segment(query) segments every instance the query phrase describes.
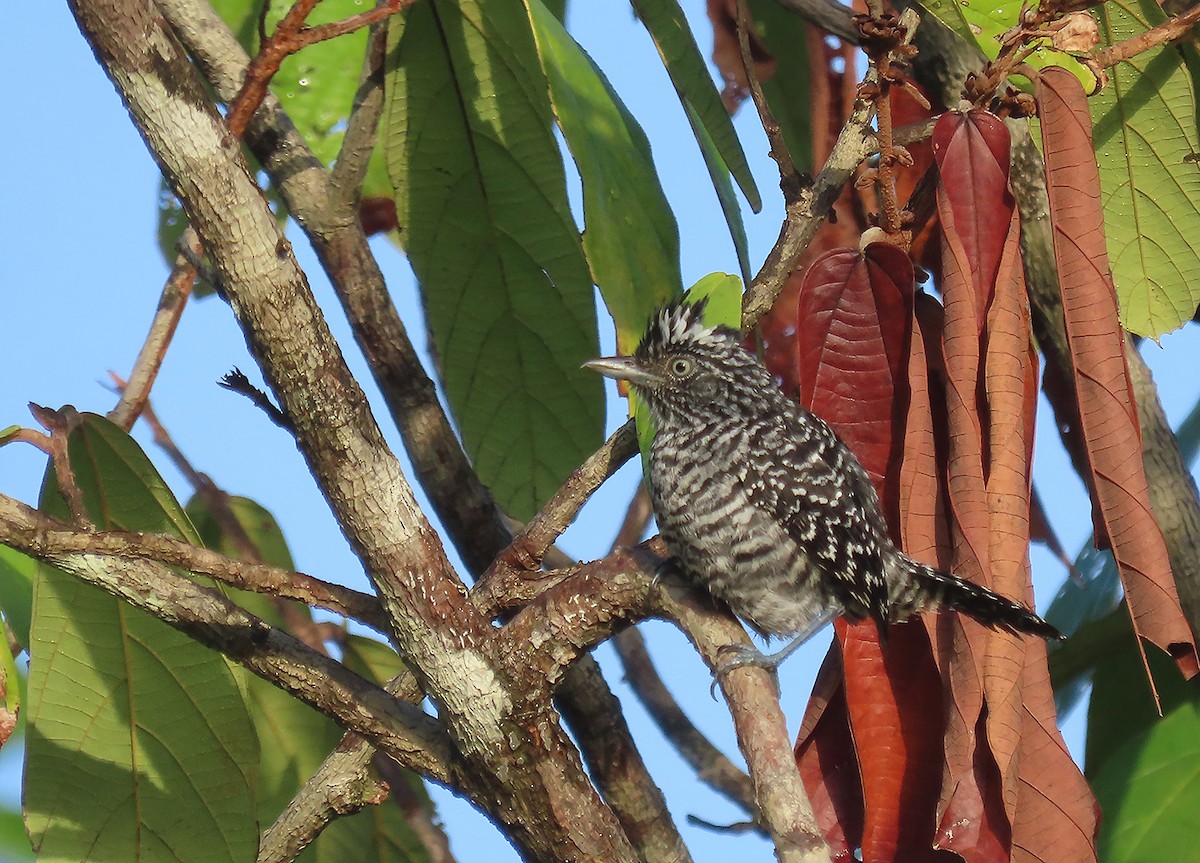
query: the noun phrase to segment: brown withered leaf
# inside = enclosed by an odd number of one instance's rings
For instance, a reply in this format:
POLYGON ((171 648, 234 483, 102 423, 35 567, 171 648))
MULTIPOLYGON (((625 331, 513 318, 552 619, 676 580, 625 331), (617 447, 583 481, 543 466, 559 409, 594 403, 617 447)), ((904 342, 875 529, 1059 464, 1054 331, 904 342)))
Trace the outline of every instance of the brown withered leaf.
POLYGON ((1022 863, 1060 863, 1067 860, 1088 863, 1097 859, 1095 840, 1101 813, 1087 783, 1067 750, 1057 726, 1044 644, 1033 641, 1026 655, 1025 682, 1026 697, 1019 754, 1021 767, 1020 788, 1012 831, 1012 861, 1022 863))
POLYGON ((1092 126, 1086 99, 1077 77, 1055 66, 1042 72, 1037 88, 1056 258, 1067 334, 1072 356, 1081 425, 1092 473, 1093 515, 1097 539, 1106 538, 1116 558, 1136 633, 1172 656, 1186 678, 1200 673, 1195 643, 1180 607, 1162 534, 1150 507, 1141 451, 1140 430, 1125 357, 1124 337, 1118 321, 1116 295, 1108 262, 1098 175, 1091 136, 1092 126))

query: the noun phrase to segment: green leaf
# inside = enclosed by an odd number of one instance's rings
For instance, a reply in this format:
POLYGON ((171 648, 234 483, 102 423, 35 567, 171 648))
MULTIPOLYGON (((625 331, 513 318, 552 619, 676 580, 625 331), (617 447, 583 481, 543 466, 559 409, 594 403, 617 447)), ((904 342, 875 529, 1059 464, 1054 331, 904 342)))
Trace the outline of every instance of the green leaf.
MULTIPOLYGON (((762 201, 730 116, 723 103, 683 12, 677 0, 632 0, 635 11, 653 39, 673 84, 685 107, 694 133, 703 151, 708 145, 719 155, 724 178, 732 174, 754 212, 760 212, 762 201)), ((705 158, 713 172, 710 156, 706 151, 705 158)))
POLYGON ((518 518, 529 519, 577 465, 600 444, 603 425, 603 399, 600 379, 579 366, 599 353, 591 275, 568 206, 562 161, 552 130, 552 112, 527 13, 522 6, 497 0, 432 1, 416 4, 390 20, 383 139, 396 198, 401 235, 419 283, 440 359, 448 399, 475 467, 500 504, 518 518))
POLYGON ((1117 747, 1096 772, 1089 771, 1092 787, 1104 812, 1097 847, 1099 858, 1107 863, 1141 863, 1159 860, 1180 860, 1193 855, 1184 849, 1200 847, 1200 820, 1196 816, 1200 809, 1200 701, 1193 697, 1150 726, 1137 733, 1130 732, 1113 744, 1117 747))
MULTIPOLYGON (((737 276, 721 273, 711 273, 698 280, 686 293, 684 301, 692 305, 702 299, 707 299, 708 303, 704 310, 703 319, 706 326, 724 325, 739 331, 741 326, 741 309, 742 283, 737 276)), ((629 392, 630 411, 634 417, 643 464, 644 474, 648 476, 648 460, 654 435, 654 424, 648 409, 632 388, 629 392)))
POLYGON ((775 0, 749 0, 754 23, 765 47, 776 61, 776 72, 763 86, 764 95, 781 129, 789 152, 798 170, 815 172, 811 115, 812 83, 807 44, 807 24, 796 14, 786 9, 775 0))
POLYGON ((26 835, 21 813, 17 811, 0 810, 0 858, 8 863, 34 863, 36 858, 26 835))
POLYGON ((0 443, 2 443, 22 428, 18 425, 12 424, 0 430, 0 443))
MULTIPOLYGON (((1119 299, 1123 326, 1136 333, 1156 338, 1192 318, 1200 301, 1200 254, 1193 242, 1200 230, 1200 173, 1194 160, 1200 148, 1192 80, 1179 52, 1169 47, 1139 54, 1110 68, 1110 84, 1091 100, 1094 138, 1102 188, 1108 250, 1119 299)), ((1113 0, 1096 9, 1104 46, 1128 39, 1167 19, 1153 0, 1113 0)))
POLYGON ((728 169, 722 157, 704 128, 697 126, 694 117, 695 112, 690 103, 684 100, 684 108, 693 123, 693 127, 712 181, 735 248, 740 273, 744 282, 748 284, 752 278, 749 259, 748 242, 740 208, 730 178, 728 169))
MULTIPOLYGON (((927 11, 970 44, 976 45, 988 61, 998 58, 1001 46, 1001 37, 1018 24, 1023 7, 1020 0, 929 0, 919 4, 927 11)), ((1079 79, 1086 92, 1094 93, 1100 85, 1094 73, 1071 54, 1053 48, 1050 39, 1046 37, 1035 41, 1035 50, 1023 61, 1037 70, 1057 65, 1067 69, 1079 79)), ((1025 76, 1014 76, 1015 82, 1026 89, 1031 89, 1025 76)))
MULTIPOLYGON (((248 688, 261 749, 258 813, 261 824, 271 824, 341 739, 344 732, 333 720, 258 677, 248 677, 248 688)), ((301 863, 371 863, 383 859, 399 861, 428 861, 428 854, 413 834, 405 814, 393 799, 382 804, 334 821, 300 857, 301 863)), ((232 497, 227 500, 234 517, 264 563, 294 570, 294 564, 281 529, 269 511, 248 498, 232 497)), ((347 635, 342 660, 351 670, 382 685, 403 667, 397 654, 390 646, 355 635, 347 635)), ((189 500, 187 511, 207 547, 239 559, 241 546, 229 537, 203 498, 198 495, 189 500)), ((277 604, 265 595, 233 590, 239 604, 275 625, 286 626, 277 604)), ((419 779, 411 774, 402 774, 419 789, 424 789, 419 779)), ((311 619, 310 610, 297 604, 294 611, 311 619)))
MULTIPOLYGON (((41 860, 89 859, 122 860, 243 861, 254 858, 258 836, 253 789, 258 758, 257 741, 237 673, 224 658, 154 618, 53 567, 39 565, 33 605, 24 799, 26 823, 41 860)), ((84 415, 68 441, 70 462, 89 517, 99 528, 168 533, 195 543, 195 531, 152 465, 130 437, 100 416, 84 415)), ((69 517, 51 470, 43 487, 42 508, 53 516, 69 517)))
POLYGON ((6 546, 0 545, 0 611, 23 647, 28 648, 34 575, 38 564, 31 558, 6 546))
POLYGON ((557 119, 582 177, 585 231, 584 246, 595 281, 616 324, 618 350, 624 354, 633 350, 650 313, 682 288, 677 227, 654 168, 648 139, 595 64, 538 0, 527 0, 542 63, 549 82, 551 99, 557 119))
MULTIPOLYGON (((271 90, 315 155, 328 167, 336 159, 344 136, 344 127, 360 82, 370 28, 361 28, 337 38, 316 43, 286 57, 271 82, 271 90)), ((235 33, 243 47, 253 56, 259 49, 257 24, 264 0, 214 0, 213 7, 235 33)), ((311 26, 337 21, 365 11, 362 0, 323 0, 305 22, 311 26)), ((267 33, 271 34, 290 8, 290 4, 271 3, 267 18, 267 33)), ((389 195, 390 191, 386 183, 376 189, 364 189, 364 195, 389 195)))

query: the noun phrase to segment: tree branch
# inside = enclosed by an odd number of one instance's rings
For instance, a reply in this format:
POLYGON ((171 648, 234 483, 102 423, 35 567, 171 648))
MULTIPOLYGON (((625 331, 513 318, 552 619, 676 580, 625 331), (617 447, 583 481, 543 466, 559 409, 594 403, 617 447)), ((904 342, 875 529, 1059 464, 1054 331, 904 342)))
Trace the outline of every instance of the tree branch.
POLYGON ((0 538, 12 548, 56 566, 154 616, 212 648, 374 742, 407 767, 443 783, 450 782, 459 768, 450 741, 438 722, 412 705, 404 704, 346 668, 244 610, 215 591, 199 585, 162 564, 146 560, 134 561, 80 551, 59 551, 46 539, 61 529, 58 523, 16 500, 0 494, 0 538))
MULTIPOLYGON (((785 205, 785 220, 777 240, 743 298, 742 329, 748 332, 768 312, 794 269, 801 255, 829 214, 835 201, 856 167, 870 152, 875 143, 870 131, 870 122, 874 112, 872 100, 860 97, 856 101, 851 115, 843 126, 829 156, 810 187, 801 191, 797 199, 785 205)), ((877 81, 875 70, 871 68, 864 79, 864 86, 877 81)))
POLYGON ((79 555, 119 558, 129 561, 145 561, 180 567, 196 574, 208 576, 237 588, 296 600, 335 612, 359 621, 385 634, 388 629, 386 617, 377 599, 373 596, 303 574, 260 563, 243 562, 166 535, 109 531, 93 532, 80 530, 46 519, 39 527, 36 543, 40 555, 79 555))
POLYGON ((834 0, 776 0, 777 4, 791 11, 810 23, 849 44, 859 45, 860 35, 852 20, 855 13, 853 9, 834 0))
POLYGON ((1092 53, 1093 59, 1102 67, 1110 67, 1157 46, 1179 39, 1187 35, 1200 20, 1200 3, 1186 12, 1175 17, 1131 38, 1092 53))
MULTIPOLYGON (((128 379, 122 388, 118 404, 108 413, 108 418, 126 431, 130 430, 146 405, 152 387, 184 309, 196 282, 197 272, 185 256, 180 253, 165 284, 148 333, 128 379)), ((190 227, 185 230, 180 242, 192 245, 198 242, 190 227)))
MULTIPOLYGON (((471 573, 482 573, 511 538, 487 489, 480 483, 441 407, 434 384, 426 374, 387 291, 386 284, 353 209, 354 197, 346 188, 337 188, 275 99, 268 92, 247 131, 246 142, 267 171, 311 242, 333 285, 391 415, 401 433, 421 485, 471 573)), ((230 30, 208 4, 199 0, 158 0, 158 4, 221 98, 228 101, 236 97, 250 60, 230 30)), ((372 97, 363 94, 363 111, 357 112, 356 130, 369 126, 372 97)))

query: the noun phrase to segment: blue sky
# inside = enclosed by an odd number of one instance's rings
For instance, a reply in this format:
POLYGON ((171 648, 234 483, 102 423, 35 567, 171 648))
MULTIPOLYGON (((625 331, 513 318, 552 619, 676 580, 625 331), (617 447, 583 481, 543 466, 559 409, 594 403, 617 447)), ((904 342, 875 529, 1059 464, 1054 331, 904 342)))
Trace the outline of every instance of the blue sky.
MULTIPOLYGON (((115 400, 105 385, 108 369, 127 374, 143 338, 167 271, 154 239, 158 173, 108 80, 96 64, 63 3, 13 3, 0 39, 0 77, 8 83, 9 133, 0 140, 4 176, 0 212, 0 289, 4 310, 0 357, 5 371, 0 393, 0 426, 30 423, 27 402, 105 413, 115 400)), ((217 379, 235 365, 259 379, 229 309, 217 299, 190 303, 154 391, 154 407, 190 460, 228 491, 254 498, 277 516, 300 570, 365 589, 365 578, 290 440, 245 400, 216 387, 217 379)), ((626 6, 571 2, 568 26, 605 72, 651 139, 663 184, 679 221, 685 285, 712 271, 736 272, 736 260, 702 161, 652 44, 626 6)), ((637 738, 681 825, 689 812, 716 823, 740 820, 741 814, 703 786, 663 740, 624 685, 610 647, 596 653, 622 700, 637 738)), ((738 758, 727 710, 708 696, 708 673, 680 635, 666 624, 644 625, 664 677, 693 720, 734 758, 738 758)), ((1042 414, 1038 435, 1035 474, 1053 524, 1072 555, 1091 533, 1087 496, 1060 449, 1048 414, 1042 414)), ((1200 378, 1193 365, 1200 343, 1194 327, 1144 349, 1161 386, 1167 414, 1176 424, 1200 396, 1200 378)), ((585 559, 605 553, 638 480, 637 464, 627 467, 599 493, 563 539, 563 548, 585 559)), ((761 261, 777 235, 783 209, 772 162, 752 111, 742 110, 737 123, 766 203, 762 215, 746 214, 752 265, 761 261)), ((507 844, 470 806, 439 790, 434 794, 459 862, 517 860, 507 844)), ((302 236, 290 233, 317 296, 380 417, 387 417, 330 289, 302 236)), ((783 667, 783 704, 793 730, 799 724, 811 682, 831 636, 826 630, 783 667)), ((391 244, 376 239, 375 248, 412 339, 424 350, 424 328, 409 267, 391 244)), ((27 446, 0 448, 0 492, 35 502, 45 460, 27 446)), ((748 860, 772 860, 769 846, 753 837, 717 835, 682 826, 697 861, 718 861, 736 853, 748 860)), ((1065 574, 1055 559, 1035 548, 1033 559, 1038 606, 1044 610, 1065 574)), ((19 794, 15 751, 0 751, 0 800, 11 806, 19 794)), ((139 427, 134 432, 182 500, 191 491, 139 427)), ((711 38, 700 0, 684 0, 702 47, 711 38)), ((1077 711, 1065 727, 1073 752, 1082 752, 1083 711, 1077 711)), ((610 387, 610 429, 625 416, 610 387)), ((388 432, 394 450, 402 451, 396 434, 388 432)))

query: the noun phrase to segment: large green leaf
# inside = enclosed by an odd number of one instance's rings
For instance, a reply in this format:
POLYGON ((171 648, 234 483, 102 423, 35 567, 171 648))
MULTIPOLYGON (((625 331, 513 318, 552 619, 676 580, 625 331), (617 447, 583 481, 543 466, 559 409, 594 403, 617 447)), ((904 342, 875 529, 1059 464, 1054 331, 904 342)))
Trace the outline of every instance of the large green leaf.
MULTIPOLYGON (((341 738, 342 732, 335 722, 287 693, 257 677, 250 677, 247 683, 253 718, 260 742, 260 761, 258 795, 258 816, 264 825, 274 821, 302 785, 341 738)), ((270 513, 254 502, 242 497, 230 497, 228 501, 230 511, 263 562, 289 569, 294 568, 291 556, 279 527, 270 513)), ((222 530, 221 522, 198 494, 189 501, 187 510, 205 546, 236 558, 242 558, 241 547, 222 530)), ((242 591, 230 591, 238 604, 277 627, 286 625, 277 602, 264 595, 242 591)), ((308 609, 296 605, 296 613, 311 620, 308 609)))
POLYGON ((467 449, 482 480, 491 487, 500 504, 519 518, 528 518, 600 441, 603 427, 603 401, 600 379, 579 366, 597 353, 597 327, 590 272, 568 207, 563 162, 553 134, 550 101, 527 13, 522 5, 492 0, 426 0, 391 19, 383 139, 395 193, 401 236, 417 277, 440 358, 446 392, 467 449))
MULTIPOLYGON (((40 565, 34 590, 24 799, 26 823, 41 860, 102 860, 245 861, 254 858, 258 835, 254 803, 254 785, 258 759, 257 740, 237 673, 223 657, 152 617, 53 567, 40 565)), ((100 528, 168 533, 196 543, 196 532, 151 464, 130 437, 102 417, 87 415, 69 437, 70 462, 89 517, 100 528)), ((51 470, 43 487, 42 509, 64 519, 68 515, 51 470)))
MULTIPOLYGON (((1090 101, 1094 128, 1094 138, 1102 188, 1108 250, 1119 299, 1123 325, 1135 333, 1155 337, 1174 329, 1193 316, 1200 301, 1200 254, 1194 242, 1200 231, 1200 175, 1194 158, 1200 147, 1192 79, 1179 52, 1169 47, 1140 54, 1110 69, 1110 84, 1090 101)), ((1095 9, 1104 46, 1136 36, 1167 19, 1153 0, 1112 0, 1095 9)))
POLYGON ((685 98, 684 107, 691 122, 730 233, 734 246, 740 273, 744 282, 748 284, 752 278, 749 258, 748 241, 740 208, 727 166, 721 154, 703 126, 699 125, 693 107, 685 98))
POLYGON ((1135 732, 1131 729, 1115 743, 1115 748, 1097 772, 1088 771, 1092 786, 1104 813, 1097 845, 1100 859, 1108 863, 1132 863, 1191 859, 1200 845, 1200 720, 1200 700, 1194 694, 1191 699, 1181 704, 1151 726, 1135 732))
POLYGON ((761 208, 761 199, 731 119, 714 84, 685 16, 677 0, 632 0, 633 7, 653 39, 673 84, 688 112, 688 118, 703 150, 706 138, 720 157, 726 175, 732 174, 752 209, 757 213, 761 208))
POLYGON ((651 311, 682 290, 677 227, 655 171, 648 140, 599 69, 539 0, 527 0, 537 44, 549 84, 554 111, 582 178, 585 227, 584 245, 594 279, 616 324, 618 350, 624 353, 633 350, 651 311))
POLYGON ((31 848, 25 831, 21 813, 17 811, 5 810, 0 810, 0 859, 8 863, 32 863, 36 858, 31 848))
MULTIPOLYGON (((272 823, 342 738, 344 732, 333 720, 258 677, 250 677, 248 689, 261 750, 258 813, 263 825, 272 823)), ((374 863, 379 860, 426 862, 429 854, 413 834, 404 812, 393 799, 333 822, 298 859, 303 863, 374 863)), ((283 533, 271 513, 255 502, 240 496, 227 499, 231 512, 263 562, 288 569, 295 567, 283 533)), ((388 646, 359 636, 347 635, 342 660, 353 671, 382 685, 402 668, 396 652, 388 646)), ((198 494, 188 503, 187 511, 206 546, 233 557, 242 557, 239 544, 233 541, 206 503, 198 494)), ((265 595, 234 590, 238 603, 276 625, 287 626, 277 603, 265 595)), ((420 779, 407 773, 407 780, 423 793, 420 779)), ((309 609, 296 605, 294 612, 311 619, 309 609)))

